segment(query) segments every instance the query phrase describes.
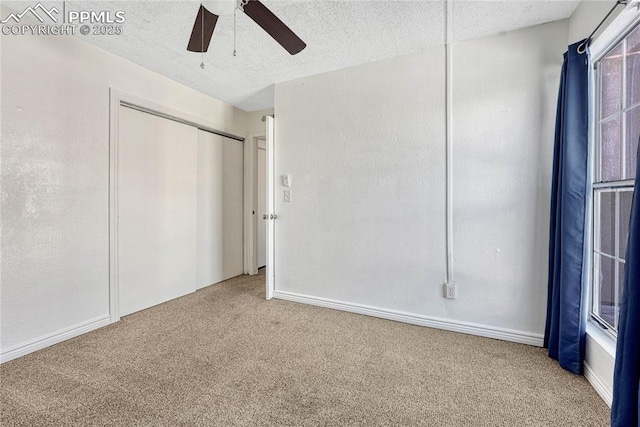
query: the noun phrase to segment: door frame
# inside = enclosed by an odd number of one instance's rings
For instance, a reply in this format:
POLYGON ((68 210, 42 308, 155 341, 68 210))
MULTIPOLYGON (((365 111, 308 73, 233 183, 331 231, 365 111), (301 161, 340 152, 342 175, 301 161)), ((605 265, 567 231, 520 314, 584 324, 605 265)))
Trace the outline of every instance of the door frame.
POLYGON ((245 269, 244 273, 248 275, 254 275, 258 274, 257 259, 257 227, 258 221, 262 220, 261 213, 257 211, 257 160, 258 140, 266 138, 266 130, 265 132, 251 133, 245 141, 244 148, 244 171, 245 211, 244 249, 245 269))
POLYGON ((274 115, 265 116, 266 132, 266 139, 267 177, 266 181, 267 187, 267 223, 266 278, 266 286, 265 291, 267 300, 272 299, 275 291, 275 225, 277 217, 276 209, 275 186, 275 120, 274 115))
MULTIPOLYGON (((258 212, 259 178, 258 171, 259 167, 258 160, 260 150, 264 150, 266 155, 266 134, 265 136, 256 137, 255 159, 256 157, 255 174, 255 184, 256 184, 254 196, 254 200, 256 208, 256 217, 254 223, 255 236, 254 241, 255 244, 254 249, 254 260, 256 268, 256 274, 260 267, 258 261, 258 246, 259 238, 258 231, 260 222, 265 220, 261 217, 268 212, 258 212)), ((267 170, 265 170, 265 182, 267 177, 267 170)), ((265 237, 265 244, 266 242, 266 235, 265 237)), ((266 259, 265 261, 265 267, 266 265, 266 259)))
MULTIPOLYGON (((246 148, 247 140, 242 132, 232 129, 228 131, 219 130, 216 124, 207 119, 168 107, 110 86, 109 91, 109 315, 112 324, 120 320, 119 305, 118 260, 118 181, 119 113, 121 104, 126 107, 135 109, 189 125, 205 131, 215 133, 242 142, 246 148)), ((246 228, 246 222, 243 217, 243 232, 246 228)), ((243 204, 246 197, 243 193, 243 204)), ((245 211, 245 204, 242 211, 245 211)))

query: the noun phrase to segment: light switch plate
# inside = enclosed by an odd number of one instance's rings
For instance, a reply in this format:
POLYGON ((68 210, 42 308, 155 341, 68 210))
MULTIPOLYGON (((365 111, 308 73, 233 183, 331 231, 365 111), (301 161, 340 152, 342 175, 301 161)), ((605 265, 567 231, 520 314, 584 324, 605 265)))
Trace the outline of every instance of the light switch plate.
POLYGON ((290 175, 286 174, 284 175, 282 175, 282 185, 285 187, 290 187, 291 185, 291 180, 290 175))
POLYGON ((284 192, 284 202, 291 202, 292 200, 292 194, 291 190, 287 189, 285 189, 284 192))

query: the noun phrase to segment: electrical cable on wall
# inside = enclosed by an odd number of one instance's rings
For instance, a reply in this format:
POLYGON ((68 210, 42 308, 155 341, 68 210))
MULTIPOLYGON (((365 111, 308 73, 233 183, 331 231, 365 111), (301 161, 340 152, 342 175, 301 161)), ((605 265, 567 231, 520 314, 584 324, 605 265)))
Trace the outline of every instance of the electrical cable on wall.
POLYGON ((453 0, 445 0, 445 27, 444 31, 445 45, 445 132, 446 154, 446 265, 446 273, 445 296, 448 298, 455 298, 455 287, 453 279, 453 188, 453 157, 452 142, 453 130, 452 123, 453 119, 452 114, 452 46, 451 48, 453 0))

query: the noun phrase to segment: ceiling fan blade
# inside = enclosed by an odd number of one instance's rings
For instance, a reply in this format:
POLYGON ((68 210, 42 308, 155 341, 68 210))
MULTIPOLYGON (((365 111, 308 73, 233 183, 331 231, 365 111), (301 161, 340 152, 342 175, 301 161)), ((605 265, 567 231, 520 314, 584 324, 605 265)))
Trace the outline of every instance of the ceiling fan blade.
POLYGON ((297 54, 305 48, 306 44, 274 14, 258 0, 249 0, 243 7, 244 12, 270 35, 292 55, 297 54))
POLYGON ((206 52, 208 49, 218 17, 218 16, 210 12, 201 4, 198 12, 187 48, 188 51, 197 52, 206 52))

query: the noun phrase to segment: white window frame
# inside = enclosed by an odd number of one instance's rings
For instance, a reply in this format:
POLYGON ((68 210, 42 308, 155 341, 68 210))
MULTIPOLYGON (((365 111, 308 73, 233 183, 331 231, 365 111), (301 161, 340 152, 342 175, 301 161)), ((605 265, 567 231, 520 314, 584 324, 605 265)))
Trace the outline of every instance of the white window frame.
MULTIPOLYGON (((590 111, 589 136, 589 160, 586 202, 585 243, 583 259, 583 284, 587 290, 586 299, 590 323, 596 325, 610 336, 614 341, 617 335, 616 331, 607 326, 603 320, 593 313, 593 304, 598 291, 595 281, 595 272, 597 267, 595 263, 597 242, 596 227, 599 222, 599 216, 596 192, 608 190, 616 192, 616 208, 619 203, 618 192, 633 190, 634 179, 603 183, 599 182, 599 147, 600 125, 605 120, 600 120, 600 72, 596 67, 602 58, 619 44, 640 22, 640 11, 630 3, 590 47, 589 86, 590 111)), ((616 252, 618 247, 619 231, 619 217, 615 214, 616 252)), ((622 105, 622 131, 626 133, 626 124, 624 118, 624 112, 632 106, 622 105)), ((623 62, 623 97, 626 92, 626 68, 623 62)), ((619 268, 616 268, 616 283, 618 283, 619 268)), ((615 262, 622 261, 618 255, 615 262)), ((626 167, 622 162, 621 167, 626 167)))

